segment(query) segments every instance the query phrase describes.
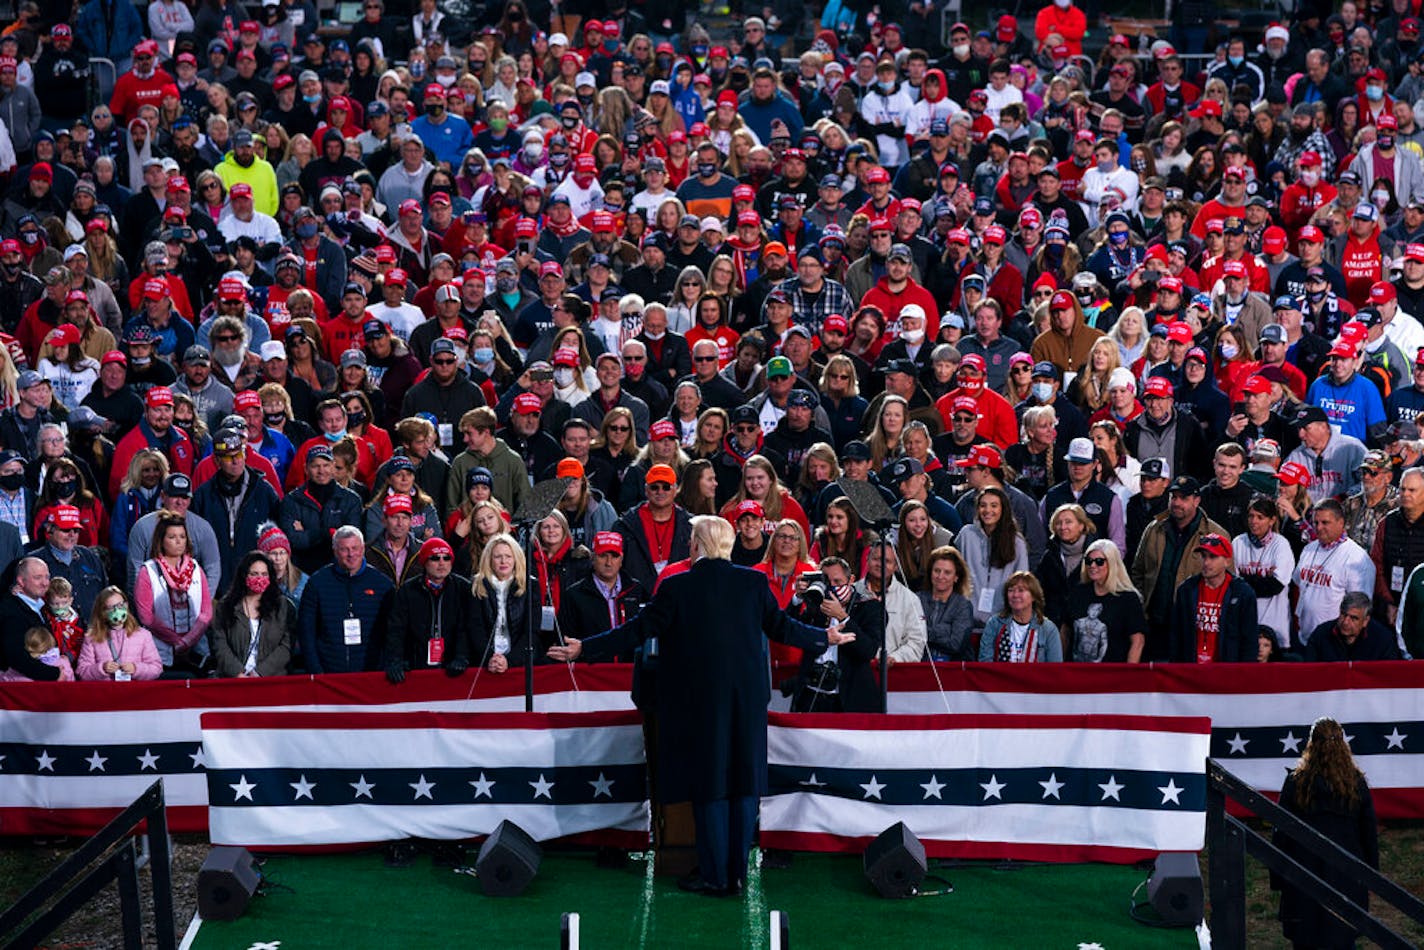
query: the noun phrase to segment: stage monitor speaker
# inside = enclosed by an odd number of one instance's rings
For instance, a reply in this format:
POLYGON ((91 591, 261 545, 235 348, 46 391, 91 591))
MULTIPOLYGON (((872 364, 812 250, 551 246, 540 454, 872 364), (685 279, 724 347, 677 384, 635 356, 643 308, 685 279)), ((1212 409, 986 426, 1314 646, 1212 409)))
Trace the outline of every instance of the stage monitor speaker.
POLYGON ((215 847, 210 852, 200 869, 197 880, 198 912, 203 920, 235 920, 245 912, 260 883, 261 874, 252 855, 247 849, 236 847, 215 847))
POLYGON ((542 851, 537 842, 516 824, 505 819, 482 844, 476 862, 476 875, 482 890, 487 896, 502 897, 517 896, 525 890, 537 874, 542 857, 542 851))
POLYGON ((902 821, 885 830, 868 845, 864 853, 864 867, 866 878, 880 895, 887 898, 907 898, 917 894, 927 872, 926 854, 922 844, 902 821))
POLYGON ((1204 907, 1203 888, 1197 854, 1187 852, 1163 852, 1155 860, 1152 872, 1147 884, 1147 896, 1152 907, 1165 923, 1175 926, 1194 926, 1202 920, 1204 907))

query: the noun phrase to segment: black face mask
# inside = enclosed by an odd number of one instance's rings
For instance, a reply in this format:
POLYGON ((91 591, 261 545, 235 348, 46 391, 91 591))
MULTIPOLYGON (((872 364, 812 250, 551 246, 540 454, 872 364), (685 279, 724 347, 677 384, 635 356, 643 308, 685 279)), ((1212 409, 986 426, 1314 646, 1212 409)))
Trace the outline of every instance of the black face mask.
POLYGON ((368 420, 365 411, 347 412, 347 418, 348 428, 353 428, 363 424, 368 420))
POLYGON ((14 473, 12 474, 0 475, 0 488, 10 492, 17 491, 22 487, 24 478, 23 473, 14 473))
POLYGON ((424 110, 426 115, 432 117, 437 117, 443 114, 445 110, 443 105, 437 104, 426 104, 424 110))
POLYGON ((264 420, 265 425, 272 428, 279 428, 284 425, 287 420, 285 413, 264 413, 264 420))
POLYGON ((60 499, 68 499, 74 497, 77 493, 79 485, 77 481, 71 481, 67 482, 56 482, 54 486, 56 497, 60 499))

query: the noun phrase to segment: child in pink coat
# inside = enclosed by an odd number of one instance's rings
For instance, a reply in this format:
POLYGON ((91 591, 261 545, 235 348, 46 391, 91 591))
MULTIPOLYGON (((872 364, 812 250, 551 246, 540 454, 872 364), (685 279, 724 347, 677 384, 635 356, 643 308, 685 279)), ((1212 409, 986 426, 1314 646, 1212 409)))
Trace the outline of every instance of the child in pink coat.
MULTIPOLYGON (((25 633, 25 648, 30 656, 49 666, 57 666, 60 670, 60 682, 72 682, 76 678, 69 659, 62 654, 51 631, 43 627, 34 627, 25 633)), ((0 681, 32 681, 27 677, 13 670, 8 669, 0 672, 0 681)))
POLYGON ((157 679, 163 671, 163 666, 151 633, 140 625, 137 619, 129 609, 127 597, 120 587, 111 586, 104 589, 96 599, 87 634, 81 651, 78 674, 81 680, 100 680, 121 681, 157 679))

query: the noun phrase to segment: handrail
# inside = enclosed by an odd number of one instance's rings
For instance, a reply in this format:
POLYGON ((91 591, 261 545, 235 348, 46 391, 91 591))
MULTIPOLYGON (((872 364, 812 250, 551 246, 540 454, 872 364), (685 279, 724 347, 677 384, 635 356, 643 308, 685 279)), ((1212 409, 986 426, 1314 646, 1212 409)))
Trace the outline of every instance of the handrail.
POLYGON ((178 946, 173 911, 171 869, 163 784, 159 780, 0 914, 0 934, 7 947, 33 947, 111 881, 119 883, 126 946, 142 946, 140 894, 133 841, 124 841, 145 821, 150 855, 155 935, 159 950, 172 950, 178 946), (124 843, 96 867, 89 867, 119 842, 124 843))
POLYGON ((1380 946, 1406 948, 1414 945, 1368 911, 1238 819, 1226 813, 1227 800, 1233 801, 1269 822, 1306 851, 1340 869, 1416 922, 1424 923, 1424 902, 1392 881, 1293 814, 1250 787, 1213 758, 1207 760, 1209 871, 1211 898, 1211 932, 1223 946, 1246 946, 1244 856, 1248 853, 1380 946))

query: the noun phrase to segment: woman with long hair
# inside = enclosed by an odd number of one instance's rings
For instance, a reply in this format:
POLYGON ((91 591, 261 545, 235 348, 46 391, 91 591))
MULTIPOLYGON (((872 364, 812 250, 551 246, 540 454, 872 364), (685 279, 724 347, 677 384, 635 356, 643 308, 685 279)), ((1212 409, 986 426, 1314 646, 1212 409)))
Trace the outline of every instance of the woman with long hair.
POLYGON ((976 594, 975 605, 975 618, 977 626, 987 624, 994 613, 1004 608, 1005 582, 1010 576, 1029 569, 1027 547, 1011 511, 1009 498, 1003 489, 992 486, 979 490, 975 503, 975 518, 959 532, 956 543, 967 564, 976 594))
POLYGON ((538 595, 541 606, 553 607, 557 611, 561 603, 562 593, 574 584, 592 573, 592 557, 589 548, 574 541, 567 521, 562 512, 555 510, 537 525, 533 552, 534 564, 538 582, 538 595))
POLYGON ((860 383, 854 360, 842 353, 838 353, 827 360, 820 379, 821 405, 831 422, 831 432, 835 446, 838 451, 844 447, 845 443, 859 438, 860 423, 870 403, 860 394, 860 383))
POLYGON ((79 468, 69 457, 61 456, 48 461, 36 508, 31 531, 31 537, 40 538, 45 537, 45 528, 59 506, 70 505, 79 509, 81 526, 78 544, 87 547, 98 546, 110 536, 109 516, 100 498, 87 488, 79 468))
POLYGON ((165 668, 152 634, 142 626, 130 607, 127 595, 119 586, 107 586, 99 593, 91 613, 76 672, 78 679, 86 681, 137 681, 158 679, 165 668))
POLYGON ((84 245, 88 253, 90 275, 99 281, 106 283, 116 296, 125 291, 129 283, 129 273, 127 265, 119 252, 117 243, 111 235, 108 217, 98 216, 85 226, 84 245))
POLYGON ((1032 369, 1034 361, 1031 355, 1025 352, 1017 352, 1010 357, 1008 371, 1001 393, 1012 407, 1030 398, 1032 390, 1032 369))
POLYGON ((318 399, 334 391, 337 383, 336 366, 321 357, 319 347, 320 333, 313 319, 293 320, 285 338, 289 373, 306 381, 318 399), (301 330, 301 333, 292 333, 293 328, 301 330))
MULTIPOLYGON (((698 416, 695 431, 695 441, 689 454, 694 458, 711 459, 721 452, 726 439, 730 432, 730 421, 726 410, 719 407, 708 407, 698 416)), ((682 390, 681 383, 678 391, 682 390)))
POLYGON ((1255 355, 1243 330, 1239 325, 1222 326, 1217 332, 1212 349, 1213 377, 1218 388, 1224 393, 1233 393, 1258 366, 1255 355))
POLYGON ((110 524, 109 548, 116 562, 126 557, 129 531, 139 518, 156 510, 162 481, 169 475, 169 464, 166 456, 158 449, 145 448, 137 450, 130 461, 126 474, 122 477, 110 524))
MULTIPOLYGON (((508 533, 500 533, 489 539, 481 553, 472 586, 478 609, 471 646, 473 654, 469 659, 472 665, 482 665, 491 673, 504 673, 511 667, 523 667, 527 662, 530 632, 528 612, 533 609, 531 591, 527 589, 527 570, 524 555, 518 542, 508 533)), ((543 664, 548 643, 535 642, 533 650, 535 664, 543 664)))
POLYGON ((1044 615, 1044 594, 1036 577, 1027 571, 1017 571, 1004 582, 1002 593, 1004 604, 986 623, 981 637, 978 659, 982 662, 1061 662, 1063 658, 1060 634, 1054 623, 1044 615))
MULTIPOLYGON (((1378 827, 1371 791, 1362 771, 1356 765, 1343 726, 1333 718, 1321 717, 1314 722, 1304 751, 1295 768, 1286 773, 1279 799, 1281 806, 1346 851, 1375 869, 1379 867, 1378 827)), ((1272 887, 1281 891, 1279 915, 1284 936, 1296 947, 1354 948, 1358 932, 1310 896, 1272 874, 1272 887)), ((1278 828, 1271 843, 1360 907, 1369 908, 1369 887, 1339 861, 1322 858, 1298 844, 1289 832, 1278 828)))
POLYGON ((295 612, 310 576, 297 567, 293 560, 290 540, 282 529, 269 520, 259 525, 258 532, 257 551, 267 556, 271 564, 273 581, 295 612))
POLYGON ((730 523, 734 523, 736 508, 742 501, 753 500, 761 504, 768 521, 793 520, 800 527, 803 537, 809 533, 809 523, 804 510, 779 481, 775 468, 767 458, 757 453, 748 458, 743 466, 741 483, 737 492, 722 508, 719 514, 730 523))
POLYGON ((1089 433, 1100 461, 1099 480, 1117 493, 1125 507, 1132 496, 1138 494, 1141 463, 1127 451, 1122 431, 1113 420, 1099 420, 1090 425, 1089 433))
POLYGON ((927 653, 930 660, 937 662, 972 661, 977 659, 977 654, 973 653, 971 636, 975 625, 972 602, 972 586, 967 566, 958 550, 951 545, 936 547, 929 555, 926 587, 917 594, 924 612, 927 634, 927 653))
MULTIPOLYGON (((448 516, 445 537, 455 549, 456 572, 466 576, 472 575, 477 568, 483 549, 491 538, 507 531, 509 526, 503 506, 495 499, 488 497, 476 499, 477 490, 467 490, 465 500, 448 516)), ((483 492, 488 495, 488 488, 483 492)))
POLYGON ((1216 153, 1211 146, 1203 145, 1195 150, 1186 172, 1185 197, 1191 201, 1200 204, 1215 196, 1220 186, 1221 172, 1216 153))
POLYGON ((702 458, 689 461, 681 471, 679 489, 674 503, 692 515, 711 515, 717 513, 716 504, 717 480, 716 469, 710 460, 702 458))
POLYGON ((906 500, 901 506, 894 543, 903 581, 910 590, 918 593, 927 589, 929 581, 930 558, 933 551, 950 543, 954 536, 931 519, 925 504, 915 500, 906 500))
MULTIPOLYGON (((99 378, 100 365, 96 359, 85 354, 78 327, 66 324, 49 332, 38 350, 38 370, 43 378, 51 384, 55 401, 59 403, 69 412, 75 410, 89 393, 99 378)), ((87 301, 82 299, 82 291, 70 292, 81 294, 77 302, 87 308, 87 301)))
POLYGON ((677 437, 676 426, 667 419, 655 421, 650 427, 648 443, 640 449, 624 475, 618 497, 617 509, 625 512, 646 498, 646 475, 654 465, 665 465, 670 467, 679 478, 690 461, 688 454, 684 452, 677 437))
POLYGON ((641 450, 638 444, 634 418, 631 409, 624 406, 616 406, 604 415, 597 436, 593 439, 589 454, 591 459, 597 458, 608 465, 599 467, 612 477, 597 486, 607 498, 615 502, 621 498, 622 486, 629 468, 638 457, 641 450))
POLYGON ((724 303, 724 313, 729 312, 736 297, 740 295, 745 288, 739 286, 736 268, 730 254, 718 253, 708 267, 707 292, 722 299, 724 303))
POLYGON ((878 472, 897 459, 903 454, 900 443, 905 427, 909 421, 908 402, 900 396, 887 394, 883 398, 874 424, 866 441, 871 451, 872 471, 878 472))
POLYGON ((557 507, 565 516, 575 540, 590 545, 598 531, 611 530, 617 519, 617 514, 612 504, 591 483, 582 465, 575 459, 567 458, 560 462, 556 470, 557 478, 571 477, 569 486, 560 500, 557 507))
POLYGON ((205 635, 213 612, 212 590, 202 568, 192 556, 192 546, 184 517, 174 512, 162 509, 158 515, 148 559, 137 570, 134 601, 139 621, 154 634, 157 649, 167 674, 184 678, 201 669, 210 653, 205 635))
POLYGON ((1279 486, 1275 501, 1280 520, 1280 531, 1289 544, 1294 556, 1298 559, 1305 545, 1316 538, 1312 518, 1313 500, 1309 491, 1312 478, 1306 466, 1298 462, 1285 462, 1277 471, 1279 486))
POLYGON ((668 332, 684 335, 696 324, 698 303, 706 287, 706 280, 700 268, 695 265, 687 265, 681 271, 674 286, 672 305, 667 310, 668 332))
MULTIPOLYGON (((796 583, 802 574, 816 569, 809 559, 805 533, 801 525, 790 519, 768 520, 771 531, 762 562, 752 568, 765 575, 771 592, 782 610, 787 610, 796 591, 796 583)), ((770 642, 770 654, 773 663, 782 662, 799 663, 802 657, 802 650, 780 643, 770 642)))
POLYGON ((1251 587, 1257 596, 1257 616, 1262 629, 1269 629, 1274 642, 1282 650, 1290 648, 1290 627, 1291 619, 1290 584, 1296 565, 1296 558, 1287 539, 1279 532, 1280 512, 1275 500, 1265 494, 1256 494, 1248 503, 1246 515, 1246 530, 1232 540, 1234 572, 1251 587))
POLYGON ((1069 383, 1066 396, 1083 411, 1085 415, 1090 415, 1100 409, 1108 401, 1108 383, 1113 370, 1121 365, 1121 356, 1117 343, 1110 337, 1104 336, 1095 341, 1090 350, 1086 367, 1069 383))
POLYGON ((286 673, 295 632, 295 612, 276 581, 276 569, 269 557, 259 551, 251 551, 242 558, 234 573, 234 582, 215 608, 210 634, 216 673, 222 677, 249 677, 282 675, 286 673))
POLYGON ((416 548, 431 537, 441 536, 442 528, 435 500, 417 485, 415 464, 406 455, 396 455, 380 468, 373 488, 371 501, 365 507, 363 534, 368 539, 374 538, 384 530, 384 505, 387 496, 399 494, 409 497, 412 503, 410 533, 411 542, 416 548))
POLYGON ((1117 344, 1119 365, 1130 366, 1141 356, 1146 342, 1147 333, 1144 314, 1140 307, 1130 306, 1124 308, 1106 336, 1117 344))
POLYGON ((1098 539, 1089 544, 1081 560, 1075 583, 1068 595, 1061 632, 1064 640, 1064 656, 1075 662, 1140 662, 1145 645, 1147 624, 1141 594, 1134 586, 1117 546, 1110 539, 1098 539))
POLYGON ((863 527, 858 514, 848 498, 842 495, 827 503, 823 524, 815 530, 813 543, 810 549, 810 559, 817 562, 833 556, 843 558, 859 576, 864 573, 865 561, 870 545, 877 541, 879 536, 873 529, 863 527))
POLYGON ((282 156, 271 156, 277 160, 275 172, 279 189, 298 182, 307 165, 315 156, 315 148, 310 136, 299 131, 288 140, 285 152, 282 156))
POLYGON ((1035 571, 1044 589, 1047 616, 1062 630, 1067 613, 1067 594, 1078 582, 1077 574, 1086 548, 1096 540, 1095 525, 1080 504, 1069 503, 1060 505, 1050 514, 1048 543, 1035 571))

